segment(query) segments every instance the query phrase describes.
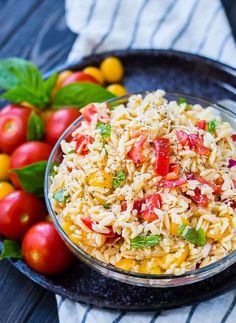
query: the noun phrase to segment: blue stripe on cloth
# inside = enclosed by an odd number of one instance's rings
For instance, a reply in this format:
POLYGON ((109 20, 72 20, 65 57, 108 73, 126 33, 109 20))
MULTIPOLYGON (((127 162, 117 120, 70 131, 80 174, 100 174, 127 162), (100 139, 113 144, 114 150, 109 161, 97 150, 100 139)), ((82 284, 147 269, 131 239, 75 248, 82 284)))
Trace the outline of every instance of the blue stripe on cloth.
POLYGON ((81 323, 85 323, 87 319, 89 312, 92 310, 92 306, 89 306, 86 310, 81 321, 81 323))
POLYGON ((209 36, 209 31, 210 31, 213 24, 213 22, 216 18, 219 12, 221 11, 222 7, 220 3, 219 4, 216 8, 216 10, 214 10, 212 15, 209 20, 203 33, 204 35, 198 47, 196 52, 199 53, 202 49, 207 41, 209 36))
POLYGON ((112 323, 116 323, 120 322, 120 321, 125 315, 127 313, 122 311, 118 317, 116 319, 112 321, 112 323))
POLYGON ((236 292, 234 298, 232 301, 229 307, 221 321, 221 323, 225 323, 228 318, 233 310, 236 304, 236 292))
POLYGON ((160 20, 159 20, 157 25, 155 27, 151 35, 149 43, 151 48, 155 47, 154 46, 154 39, 156 35, 156 34, 169 15, 176 6, 179 0, 173 0, 170 4, 166 9, 163 15, 160 20))
POLYGON ((197 307, 197 303, 195 306, 194 304, 191 308, 185 323, 190 323, 195 311, 197 307))
POLYGON ((151 0, 144 0, 141 6, 140 7, 138 12, 137 15, 134 25, 134 27, 132 35, 131 40, 127 48, 130 49, 132 46, 135 40, 137 33, 138 28, 140 21, 141 16, 145 7, 148 3, 151 0))
POLYGON ((170 46, 170 48, 173 48, 181 37, 183 36, 189 26, 196 11, 196 9, 199 4, 201 0, 195 0, 195 2, 194 2, 187 19, 185 23, 182 27, 181 29, 175 37, 172 42, 170 46))
POLYGON ((122 0, 118 0, 116 1, 116 5, 115 7, 112 15, 111 20, 108 31, 104 34, 99 43, 95 45, 93 49, 91 50, 91 54, 95 53, 99 47, 103 44, 106 39, 112 31, 114 27, 115 21, 121 5, 122 0))
POLYGON ((156 312, 151 319, 149 323, 155 323, 156 319, 157 319, 161 312, 156 312))
POLYGON ((217 60, 220 60, 223 54, 225 47, 225 46, 230 39, 231 37, 231 32, 227 34, 223 40, 221 45, 219 51, 217 58, 217 60))
POLYGON ((96 3, 96 0, 92 0, 92 2, 89 8, 87 17, 85 21, 85 26, 87 26, 91 20, 91 19, 93 15, 96 3))

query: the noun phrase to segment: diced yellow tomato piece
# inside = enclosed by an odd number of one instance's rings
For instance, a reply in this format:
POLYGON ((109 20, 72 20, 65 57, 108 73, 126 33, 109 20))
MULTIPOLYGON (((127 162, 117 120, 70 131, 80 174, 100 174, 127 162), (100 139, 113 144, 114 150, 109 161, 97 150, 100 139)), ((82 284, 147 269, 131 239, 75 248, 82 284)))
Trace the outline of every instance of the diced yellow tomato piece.
POLYGON ((93 173, 88 176, 88 182, 90 186, 106 188, 111 189, 112 187, 112 181, 113 177, 112 175, 107 173, 103 171, 102 170, 99 174, 97 173, 93 173))
MULTIPOLYGON (((172 222, 171 225, 171 234, 174 235, 178 235, 178 228, 179 228, 181 224, 176 223, 172 222)), ((190 223, 188 219, 184 218, 182 218, 182 224, 190 225, 190 223)))
POLYGON ((217 241, 225 237, 230 234, 230 231, 228 227, 223 233, 220 230, 220 228, 216 228, 216 227, 213 229, 208 229, 210 230, 206 232, 207 239, 208 238, 210 238, 216 241, 217 241))
POLYGON ((104 84, 104 77, 102 71, 98 68, 93 66, 89 66, 87 67, 82 71, 85 73, 91 76, 95 79, 102 85, 104 84))
POLYGON ((148 274, 148 262, 151 260, 149 259, 145 259, 141 260, 139 268, 138 272, 139 271, 141 273, 148 274))
POLYGON ((164 256, 159 259, 159 264, 161 268, 165 269, 169 269, 172 263, 174 263, 176 259, 174 256, 175 255, 169 254, 168 254, 164 256))
POLYGON ((115 267, 125 270, 131 270, 131 269, 134 265, 135 267, 136 261, 132 259, 122 259, 114 265, 117 266, 115 267))
POLYGON ((176 267, 179 267, 186 259, 189 253, 189 247, 186 245, 184 248, 184 252, 182 253, 181 254, 174 263, 176 264, 176 267))
POLYGON ((63 230, 64 230, 67 235, 71 234, 71 232, 70 228, 73 224, 74 223, 70 220, 65 221, 62 225, 63 230))

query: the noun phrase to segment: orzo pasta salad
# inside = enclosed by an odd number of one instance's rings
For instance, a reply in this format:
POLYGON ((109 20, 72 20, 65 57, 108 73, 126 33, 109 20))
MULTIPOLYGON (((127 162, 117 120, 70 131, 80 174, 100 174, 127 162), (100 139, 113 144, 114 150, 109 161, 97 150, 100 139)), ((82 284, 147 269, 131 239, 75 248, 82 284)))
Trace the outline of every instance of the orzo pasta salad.
POLYGON ((119 105, 112 109, 106 103, 90 105, 81 110, 84 119, 69 139, 62 141, 63 159, 60 165, 54 167, 49 197, 53 208, 63 229, 73 242, 89 254, 103 262, 125 270, 148 274, 179 274, 208 265, 222 258, 236 249, 236 237, 235 233, 236 219, 235 211, 236 203, 236 154, 233 131, 230 124, 221 120, 212 107, 203 108, 199 105, 190 105, 182 98, 178 102, 165 100, 164 91, 159 90, 143 97, 139 94, 130 96, 127 105, 119 105))

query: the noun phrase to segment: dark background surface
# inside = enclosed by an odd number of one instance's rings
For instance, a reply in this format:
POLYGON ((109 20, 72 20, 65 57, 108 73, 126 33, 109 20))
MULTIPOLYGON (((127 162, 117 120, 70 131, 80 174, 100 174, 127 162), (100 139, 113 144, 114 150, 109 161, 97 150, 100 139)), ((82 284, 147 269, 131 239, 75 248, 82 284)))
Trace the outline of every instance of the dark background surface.
MULTIPOLYGON (((47 71, 51 68, 66 61, 67 56, 76 37, 67 27, 65 21, 64 0, 0 0, 0 19, 1 23, 0 40, 0 58, 4 58, 12 56, 18 56, 31 60, 38 65, 43 72, 47 71)), ((28 322, 37 323, 58 322, 57 312, 56 307, 55 296, 35 284, 25 277, 15 269, 6 261, 1 261, 0 266, 0 321, 5 323, 10 322, 16 323, 28 322)), ((223 0, 233 31, 236 39, 236 0, 223 0)))

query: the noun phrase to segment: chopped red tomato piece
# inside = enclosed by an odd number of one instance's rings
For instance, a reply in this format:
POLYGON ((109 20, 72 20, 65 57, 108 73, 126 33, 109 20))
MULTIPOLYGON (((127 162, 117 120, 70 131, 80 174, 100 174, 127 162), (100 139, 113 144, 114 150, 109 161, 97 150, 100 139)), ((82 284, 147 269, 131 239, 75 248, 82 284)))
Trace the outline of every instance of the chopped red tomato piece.
POLYGON ((87 145, 93 143, 94 139, 91 136, 87 135, 83 135, 79 134, 75 137, 74 137, 73 141, 77 142, 76 143, 75 151, 79 154, 84 155, 88 153, 89 151, 87 145))
POLYGON ((198 120, 196 123, 196 127, 200 129, 205 130, 206 128, 206 124, 207 124, 205 120, 198 120))
POLYGON ((221 188, 214 183, 212 183, 206 180, 202 177, 198 175, 193 173, 189 173, 187 176, 187 179, 190 180, 196 180, 200 183, 203 184, 205 184, 212 188, 213 192, 216 193, 216 194, 221 192, 221 188))
POLYGON ((207 196, 202 194, 201 193, 200 189, 198 188, 197 187, 194 191, 195 195, 193 196, 189 196, 193 201, 200 205, 205 207, 208 204, 209 200, 207 196))
POLYGON ((178 178, 180 179, 170 180, 161 180, 157 185, 160 187, 167 188, 171 188, 169 189, 179 187, 186 183, 187 181, 183 178, 178 178))
POLYGON ((189 146, 190 144, 190 142, 188 134, 181 130, 177 130, 176 133, 177 139, 181 145, 186 146, 186 145, 189 146))
POLYGON ((170 159, 170 143, 169 139, 159 137, 161 138, 157 138, 154 142, 155 153, 156 159, 155 172, 160 175, 163 176, 167 175, 169 171, 170 159))
POLYGON ((163 178, 166 180, 171 180, 178 179, 179 175, 180 168, 178 164, 174 163, 171 163, 169 166, 169 173, 163 178))
POLYGON ((85 217, 81 219, 84 224, 91 230, 94 232, 98 233, 105 236, 109 238, 115 238, 117 235, 113 230, 112 226, 108 226, 105 228, 109 229, 109 232, 107 233, 102 233, 97 231, 93 229, 93 223, 94 223, 90 218, 86 217, 85 217))
POLYGON ((158 218, 158 216, 154 213, 154 209, 156 208, 160 209, 162 205, 162 200, 160 195, 159 194, 155 194, 150 196, 145 199, 146 207, 145 211, 143 212, 142 213, 142 218, 146 221, 150 223, 151 222, 152 222, 158 218))
POLYGON ((139 165, 143 163, 144 159, 143 152, 142 154, 143 147, 147 139, 147 136, 145 135, 140 135, 138 139, 134 144, 131 150, 129 151, 128 156, 129 157, 132 159, 135 164, 139 165))
POLYGON ((180 130, 176 131, 177 140, 184 146, 188 146, 200 155, 205 156, 209 155, 210 151, 209 148, 205 147, 203 142, 203 138, 197 134, 187 134, 183 131, 180 130))
POLYGON ((234 187, 235 189, 236 187, 236 180, 232 180, 234 187))
POLYGON ((236 134, 233 134, 231 137, 233 141, 236 141, 236 134))
POLYGON ((127 209, 127 205, 126 201, 122 201, 121 204, 121 211, 125 211, 127 209))
POLYGON ((84 108, 80 110, 81 113, 85 121, 86 121, 90 123, 92 120, 92 118, 97 112, 95 105, 91 104, 84 107, 84 108))
POLYGON ((141 198, 143 199, 139 199, 135 201, 134 200, 133 210, 137 210, 138 214, 142 213, 142 205, 146 203, 146 198, 141 198))

